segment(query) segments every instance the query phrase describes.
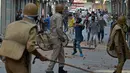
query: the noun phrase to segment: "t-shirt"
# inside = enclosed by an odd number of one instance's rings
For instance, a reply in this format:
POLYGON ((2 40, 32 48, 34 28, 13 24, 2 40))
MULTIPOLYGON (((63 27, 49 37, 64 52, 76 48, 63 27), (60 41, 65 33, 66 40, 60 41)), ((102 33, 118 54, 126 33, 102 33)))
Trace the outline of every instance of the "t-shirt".
POLYGON ((68 19, 68 23, 69 27, 73 27, 74 25, 74 21, 75 23, 74 18, 70 19, 68 19))
POLYGON ((83 41, 83 37, 82 33, 83 27, 81 26, 75 26, 75 39, 78 41, 83 41))
POLYGON ((48 17, 43 21, 47 23, 46 27, 48 27, 46 28, 50 30, 50 17, 48 17))

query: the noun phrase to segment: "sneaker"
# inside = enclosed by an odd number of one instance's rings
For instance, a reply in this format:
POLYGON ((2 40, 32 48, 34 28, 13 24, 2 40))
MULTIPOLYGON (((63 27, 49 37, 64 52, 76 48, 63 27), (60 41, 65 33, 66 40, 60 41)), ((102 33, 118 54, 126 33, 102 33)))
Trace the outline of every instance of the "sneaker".
POLYGON ((78 52, 73 52, 72 55, 74 55, 78 52))
POLYGON ((80 57, 83 57, 83 54, 80 54, 80 57))

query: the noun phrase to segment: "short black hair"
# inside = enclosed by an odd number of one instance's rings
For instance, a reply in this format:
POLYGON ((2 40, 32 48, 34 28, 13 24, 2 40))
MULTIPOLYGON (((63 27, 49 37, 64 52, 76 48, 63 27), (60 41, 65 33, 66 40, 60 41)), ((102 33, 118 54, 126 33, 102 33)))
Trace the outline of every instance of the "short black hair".
POLYGON ((82 19, 81 18, 77 18, 76 24, 77 22, 78 24, 82 22, 82 19))
POLYGON ((68 16, 72 16, 72 12, 71 14, 70 12, 68 16))

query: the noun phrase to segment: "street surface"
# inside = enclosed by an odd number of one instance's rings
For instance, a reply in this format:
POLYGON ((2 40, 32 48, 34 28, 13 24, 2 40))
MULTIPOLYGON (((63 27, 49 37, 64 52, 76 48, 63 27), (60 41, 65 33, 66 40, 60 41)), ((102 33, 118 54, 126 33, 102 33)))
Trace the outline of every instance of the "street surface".
MULTIPOLYGON (((109 33, 109 29, 110 29, 108 25, 105 29, 105 35, 104 42, 103 44, 99 44, 95 50, 93 49, 83 49, 83 51, 84 57, 80 57, 78 52, 76 55, 72 56, 71 54, 73 51, 73 49, 69 47, 65 47, 66 63, 74 65, 78 67, 79 67, 92 71, 94 71, 94 73, 113 73, 114 69, 115 70, 117 62, 117 59, 111 57, 107 54, 106 49, 106 44, 108 39, 109 33)), ((36 63, 32 65, 32 73, 45 73, 45 71, 49 62, 41 62, 40 60, 36 60, 36 63)), ((67 72, 70 73, 88 73, 80 70, 65 66, 65 70, 69 71, 67 72)), ((125 62, 123 73, 130 73, 130 60, 127 60, 126 64, 125 62)), ((1 61, 0 63, 0 73, 6 73, 5 70, 4 65, 1 61)), ((39 51, 44 55, 50 57, 50 56, 52 52, 53 51, 49 51, 45 52, 39 51)), ((58 70, 58 65, 57 63, 54 69, 55 73, 59 73, 57 72, 58 70)), ((85 30, 83 32, 84 37, 87 36, 85 30)), ((69 46, 72 46, 72 43, 69 43, 69 46)), ((82 42, 82 46, 85 46, 84 42, 83 44, 82 42)))

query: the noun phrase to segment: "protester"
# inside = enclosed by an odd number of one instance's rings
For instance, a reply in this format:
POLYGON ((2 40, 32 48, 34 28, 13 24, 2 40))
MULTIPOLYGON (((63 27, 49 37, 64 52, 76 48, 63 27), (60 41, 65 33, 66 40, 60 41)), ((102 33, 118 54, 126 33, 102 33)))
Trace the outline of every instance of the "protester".
POLYGON ((109 17, 107 13, 106 12, 103 16, 104 21, 105 19, 106 24, 108 24, 108 19, 109 17))
POLYGON ((52 13, 49 13, 47 17, 44 21, 46 24, 46 28, 45 26, 46 30, 47 31, 49 32, 50 30, 50 19, 52 15, 52 13))
MULTIPOLYGON (((96 40, 96 35, 97 37, 99 27, 96 21, 95 22, 95 18, 92 18, 90 24, 89 22, 89 26, 88 26, 90 29, 90 34, 91 38, 89 42, 89 44, 93 44, 94 37, 96 40)), ((95 43, 95 48, 97 46, 95 43)))
POLYGON ((104 19, 103 20, 103 15, 100 15, 100 18, 98 22, 99 29, 98 30, 98 39, 99 43, 102 42, 103 42, 104 36, 104 29, 106 25, 106 23, 104 19))
POLYGON ((82 23, 81 24, 82 20, 81 18, 77 18, 76 21, 74 29, 75 27, 75 37, 73 45, 74 46, 73 50, 75 51, 71 54, 74 55, 77 53, 77 49, 76 51, 77 47, 80 53, 80 57, 83 57, 82 48, 81 50, 80 44, 83 40, 82 29, 83 31, 84 27, 82 23))
POLYGON ((74 34, 74 25, 75 21, 73 16, 71 12, 68 17, 68 26, 69 30, 68 28, 69 35, 68 35, 71 42, 73 40, 72 37, 74 34))

